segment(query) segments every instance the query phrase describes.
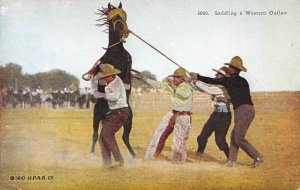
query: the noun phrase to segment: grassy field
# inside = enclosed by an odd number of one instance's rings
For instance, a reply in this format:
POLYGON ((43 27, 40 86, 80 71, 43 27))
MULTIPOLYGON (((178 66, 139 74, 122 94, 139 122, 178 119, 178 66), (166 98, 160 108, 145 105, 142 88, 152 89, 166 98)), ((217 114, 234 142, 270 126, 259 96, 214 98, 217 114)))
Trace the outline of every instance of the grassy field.
MULTIPOLYGON (((256 116, 247 134, 249 141, 253 143, 264 156, 265 162, 255 169, 249 168, 253 161, 241 150, 238 156, 239 166, 230 168, 224 165, 226 158, 218 149, 212 136, 209 140, 205 158, 195 158, 195 152, 197 147, 196 138, 210 114, 210 110, 204 110, 196 107, 194 111, 191 131, 187 143, 188 159, 187 163, 178 165, 172 163, 172 135, 168 140, 161 156, 156 161, 144 161, 143 157, 155 129, 158 123, 167 110, 139 109, 135 107, 133 127, 131 135, 131 142, 138 155, 138 159, 132 159, 121 139, 122 129, 118 132, 116 137, 125 160, 125 165, 120 168, 102 168, 101 163, 99 145, 96 150, 96 156, 92 157, 89 152, 92 139, 92 110, 64 109, 59 110, 45 109, 37 109, 17 110, 7 109, 1 111, 0 140, 0 190, 11 189, 73 189, 204 189, 285 189, 298 190, 300 186, 300 109, 299 105, 300 93, 286 93, 274 94, 270 93, 265 95, 258 94, 253 97, 256 107, 256 116), (34 179, 37 175, 42 179, 34 179)), ((228 132, 232 132, 232 124, 228 132)), ((228 142, 231 135, 227 135, 228 142)))

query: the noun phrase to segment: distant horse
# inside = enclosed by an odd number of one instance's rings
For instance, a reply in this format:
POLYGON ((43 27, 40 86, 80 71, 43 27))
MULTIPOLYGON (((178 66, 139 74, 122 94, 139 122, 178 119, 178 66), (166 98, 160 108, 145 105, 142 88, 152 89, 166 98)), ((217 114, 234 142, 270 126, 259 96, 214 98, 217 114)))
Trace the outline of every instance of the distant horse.
POLYGON ((77 102, 80 95, 79 92, 79 90, 75 90, 77 91, 70 91, 69 95, 70 107, 71 107, 75 108, 76 104, 76 102, 77 102))
POLYGON ((52 108, 55 109, 56 109, 57 104, 58 106, 58 107, 62 108, 63 106, 63 101, 64 103, 63 96, 60 90, 57 91, 55 91, 51 93, 52 97, 52 108))
POLYGON ((51 103, 51 105, 53 101, 53 97, 51 93, 49 94, 42 94, 40 95, 41 101, 42 103, 45 108, 48 108, 48 103, 51 103))
POLYGON ((30 102, 31 108, 36 108, 36 104, 40 104, 40 108, 42 104, 41 94, 36 92, 37 91, 32 91, 30 95, 31 95, 30 102))
MULTIPOLYGON (((119 4, 118 8, 113 6, 109 3, 107 8, 98 9, 100 17, 99 21, 104 21, 98 26, 108 26, 108 30, 109 38, 108 46, 104 55, 97 61, 92 69, 87 73, 83 75, 83 79, 89 79, 97 74, 100 70, 99 64, 104 63, 108 63, 114 65, 115 68, 121 70, 121 73, 118 75, 122 80, 124 84, 126 91, 129 114, 128 118, 123 127, 124 127, 122 138, 133 158, 137 156, 136 155, 130 144, 129 137, 131 131, 132 125, 132 119, 133 117, 132 110, 129 104, 129 98, 131 90, 131 73, 132 61, 131 56, 126 50, 123 45, 124 39, 128 36, 129 32, 127 26, 126 19, 126 14, 122 7, 122 3, 119 4)), ((94 109, 94 122, 93 126, 94 128, 92 149, 91 152, 94 152, 94 146, 97 141, 98 137, 98 130, 100 121, 105 118, 95 119, 96 114, 105 115, 108 111, 107 100, 95 101, 97 106, 102 109, 94 109)), ((104 86, 98 83, 98 92, 104 92, 104 86)))
POLYGON ((78 102, 80 110, 81 109, 83 109, 85 104, 86 104, 87 94, 80 94, 78 98, 78 102))
POLYGON ((70 107, 70 97, 71 99, 70 89, 66 87, 67 88, 65 88, 60 92, 62 93, 63 105, 67 106, 65 107, 68 108, 70 107))
POLYGON ((25 109, 26 105, 26 104, 30 104, 31 100, 31 96, 30 93, 31 93, 29 88, 21 88, 23 89, 19 89, 17 97, 18 97, 18 101, 21 105, 21 108, 24 109, 25 109))

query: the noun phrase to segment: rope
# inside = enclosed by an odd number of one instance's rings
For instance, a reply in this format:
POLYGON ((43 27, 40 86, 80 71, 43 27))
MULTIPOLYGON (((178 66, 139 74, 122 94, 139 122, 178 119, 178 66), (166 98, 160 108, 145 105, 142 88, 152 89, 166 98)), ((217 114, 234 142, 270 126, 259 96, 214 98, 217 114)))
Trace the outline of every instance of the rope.
POLYGON ((122 20, 117 20, 113 22, 113 29, 115 32, 115 27, 117 22, 121 22, 123 24, 124 28, 123 35, 122 39, 121 37, 119 41, 111 45, 106 48, 102 47, 105 51, 106 50, 115 46, 121 43, 121 42, 125 42, 124 39, 126 39, 128 37, 129 33, 129 32, 126 22, 125 22, 122 20))
MULTIPOLYGON (((129 29, 129 33, 131 33, 143 42, 145 43, 156 51, 162 55, 177 66, 181 68, 185 69, 187 77, 190 78, 190 72, 180 65, 166 55, 156 48, 146 41, 136 34, 130 30, 129 29)), ((193 83, 187 82, 187 84, 189 84, 192 88, 197 89, 197 88, 193 83)))
POLYGON ((136 34, 130 30, 129 29, 129 33, 131 33, 139 39, 145 43, 156 51, 162 55, 177 66, 186 70, 187 72, 188 73, 189 73, 185 68, 181 66, 173 60, 159 50, 149 43, 136 34))
POLYGON ((121 40, 111 45, 106 48, 102 47, 105 51, 106 50, 117 45, 122 42, 123 42, 123 39, 119 39, 121 40))

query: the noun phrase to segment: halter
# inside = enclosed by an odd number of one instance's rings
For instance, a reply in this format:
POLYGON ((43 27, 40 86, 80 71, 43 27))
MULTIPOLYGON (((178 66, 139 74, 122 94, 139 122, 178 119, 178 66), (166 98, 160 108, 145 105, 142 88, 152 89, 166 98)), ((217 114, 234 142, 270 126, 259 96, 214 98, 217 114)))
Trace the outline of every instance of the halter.
POLYGON ((108 20, 110 20, 119 15, 122 19, 122 20, 126 22, 127 18, 126 14, 124 10, 120 8, 118 8, 111 10, 108 14, 108 20))
POLYGON ((117 45, 122 42, 124 42, 124 39, 128 37, 129 33, 128 27, 126 22, 127 18, 126 14, 124 10, 120 8, 118 8, 111 10, 108 14, 108 21, 110 21, 117 16, 120 16, 121 18, 121 20, 118 20, 112 21, 113 27, 114 32, 115 30, 116 24, 119 22, 121 22, 124 27, 123 36, 119 41, 111 45, 106 48, 102 48, 105 49, 105 50, 117 45))

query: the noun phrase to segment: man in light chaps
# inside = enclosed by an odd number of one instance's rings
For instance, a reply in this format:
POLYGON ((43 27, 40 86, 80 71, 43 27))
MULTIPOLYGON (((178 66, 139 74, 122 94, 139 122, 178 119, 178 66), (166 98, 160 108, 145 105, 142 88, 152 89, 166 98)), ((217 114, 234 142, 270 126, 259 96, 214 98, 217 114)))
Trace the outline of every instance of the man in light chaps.
POLYGON ((162 83, 153 80, 147 79, 143 79, 152 86, 158 88, 162 87, 173 94, 171 101, 172 111, 168 112, 159 123, 158 127, 154 133, 153 137, 149 146, 148 147, 145 157, 146 160, 151 160, 158 157, 162 151, 166 140, 170 134, 174 131, 173 146, 173 161, 176 163, 184 163, 187 157, 187 154, 185 148, 191 125, 191 113, 193 101, 193 90, 191 86, 185 81, 186 71, 182 68, 178 68, 180 69, 175 70, 174 74, 168 77, 172 77, 172 79, 168 78, 164 79, 162 83))

